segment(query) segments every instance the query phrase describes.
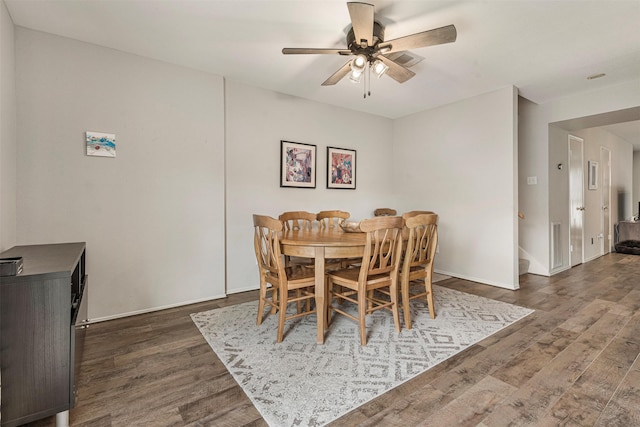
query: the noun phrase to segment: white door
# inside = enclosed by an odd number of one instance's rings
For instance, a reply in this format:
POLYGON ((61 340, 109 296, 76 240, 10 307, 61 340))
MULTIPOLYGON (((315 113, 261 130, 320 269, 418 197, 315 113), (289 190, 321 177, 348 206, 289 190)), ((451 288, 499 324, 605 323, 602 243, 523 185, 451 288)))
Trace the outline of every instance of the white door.
POLYGON ((570 203, 570 263, 571 267, 583 263, 583 228, 584 206, 584 177, 583 154, 583 140, 570 134, 569 137, 569 181, 570 203))
POLYGON ((601 147, 600 154, 600 164, 602 168, 601 181, 602 194, 601 223, 601 255, 607 254, 611 251, 612 243, 612 228, 610 220, 610 210, 611 178, 611 153, 609 149, 605 147, 601 147))

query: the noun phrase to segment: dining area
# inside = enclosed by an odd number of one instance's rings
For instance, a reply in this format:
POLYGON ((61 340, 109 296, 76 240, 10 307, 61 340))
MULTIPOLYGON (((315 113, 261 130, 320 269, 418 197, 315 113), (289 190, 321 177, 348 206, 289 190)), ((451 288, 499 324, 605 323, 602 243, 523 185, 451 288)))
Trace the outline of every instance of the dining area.
POLYGON ((434 259, 438 242, 438 214, 427 210, 415 210, 399 214, 392 208, 379 208, 372 211, 371 217, 357 221, 351 219, 350 213, 339 210, 328 210, 315 213, 304 211, 286 211, 277 217, 253 214, 254 246, 260 279, 257 324, 259 328, 266 316, 278 316, 276 340, 280 344, 291 331, 290 325, 296 318, 315 316, 317 325, 317 344, 322 344, 331 337, 331 325, 336 316, 347 317, 358 325, 360 346, 367 345, 367 316, 380 310, 386 311, 398 334, 402 328, 412 329, 411 300, 420 299, 427 304, 430 317, 434 319, 436 315, 432 286, 434 259))

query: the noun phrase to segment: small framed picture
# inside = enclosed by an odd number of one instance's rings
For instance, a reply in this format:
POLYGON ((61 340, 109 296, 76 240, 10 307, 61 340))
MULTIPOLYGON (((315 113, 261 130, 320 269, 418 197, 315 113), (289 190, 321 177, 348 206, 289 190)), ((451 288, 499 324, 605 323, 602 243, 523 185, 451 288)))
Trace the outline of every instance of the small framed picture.
POLYGON ((327 147, 327 188, 340 189, 356 189, 356 150, 338 148, 334 147, 327 147))
POLYGON ((316 188, 316 145, 285 141, 281 141, 281 157, 280 180, 280 187, 316 188))
POLYGON ((86 155, 90 156, 111 157, 116 157, 116 150, 115 135, 113 134, 102 133, 98 132, 86 131, 86 155))

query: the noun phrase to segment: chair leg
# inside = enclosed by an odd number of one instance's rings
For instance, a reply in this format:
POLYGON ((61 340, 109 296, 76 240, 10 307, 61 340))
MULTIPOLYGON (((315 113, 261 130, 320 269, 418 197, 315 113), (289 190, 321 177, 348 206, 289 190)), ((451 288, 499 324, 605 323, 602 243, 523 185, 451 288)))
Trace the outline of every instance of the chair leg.
POLYGON ((284 329, 285 320, 287 308, 287 299, 288 295, 286 290, 282 290, 280 293, 279 308, 278 326, 277 335, 277 342, 279 343, 283 341, 284 329))
MULTIPOLYGON (((332 286, 333 286, 333 283, 327 275, 326 279, 325 288, 327 293, 327 297, 325 299, 326 321, 327 328, 329 327, 332 319, 332 314, 331 309, 333 304, 334 294, 332 286)), ((317 313, 318 317, 321 314, 317 313)))
POLYGON ((432 278, 432 271, 428 271, 426 276, 424 280, 425 288, 427 295, 427 301, 431 319, 435 319, 435 308, 433 295, 432 278))
MULTIPOLYGON (((302 306, 303 302, 299 300, 297 301, 296 302, 296 309, 298 314, 300 314, 302 311, 302 306)), ((296 298, 300 298, 301 294, 301 290, 299 289, 298 288, 295 292, 296 294, 296 298)))
POLYGON ((272 300, 274 304, 271 307, 270 314, 274 314, 278 311, 277 310, 276 304, 278 304, 279 298, 278 288, 277 287, 273 287, 272 290, 272 300))
POLYGON ((428 306, 430 314, 431 319, 435 319, 435 310, 433 294, 432 290, 431 289, 428 293, 427 298, 428 306))
POLYGON ((396 332, 400 333, 401 329, 399 315, 398 291, 397 286, 397 282, 395 279, 390 286, 390 297, 392 304, 392 310, 395 326, 396 332))
POLYGON ((408 279, 401 284, 402 302, 404 318, 405 326, 408 330, 412 328, 412 324, 410 308, 409 289, 409 283, 408 279))
POLYGON ((365 292, 358 292, 358 309, 359 325, 361 345, 363 346, 367 344, 366 319, 366 315, 368 300, 367 300, 365 292))
MULTIPOLYGON (((328 276, 325 276, 325 292, 324 296, 325 304, 325 312, 321 314, 325 316, 325 324, 328 328, 331 316, 331 312, 330 308, 332 304, 332 295, 331 284, 328 276)), ((317 316, 321 315, 317 312, 317 316)), ((318 307, 315 308, 318 310, 318 307)))
POLYGON ((373 309, 374 305, 372 301, 374 297, 374 292, 375 291, 371 290, 367 292, 367 309, 369 310, 373 309))
POLYGON ((261 325, 261 324, 263 320, 264 300, 265 300, 267 291, 266 290, 266 286, 263 282, 260 285, 259 297, 259 301, 257 317, 257 325, 261 325))

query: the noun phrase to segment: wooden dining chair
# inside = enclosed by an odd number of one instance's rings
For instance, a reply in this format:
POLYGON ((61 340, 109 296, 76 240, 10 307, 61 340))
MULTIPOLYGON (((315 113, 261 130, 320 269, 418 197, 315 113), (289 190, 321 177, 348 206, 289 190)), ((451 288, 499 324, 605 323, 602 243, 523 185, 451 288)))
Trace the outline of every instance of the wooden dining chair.
POLYGON ((398 301, 398 274, 402 252, 402 242, 401 233, 403 225, 402 217, 380 217, 363 220, 360 224, 361 230, 366 233, 366 239, 365 250, 359 268, 349 268, 328 272, 329 303, 330 311, 343 315, 359 323, 360 339, 361 345, 366 345, 367 340, 366 323, 366 315, 381 309, 391 310, 394 319, 396 331, 400 332, 398 301), (358 311, 357 317, 345 312, 342 302, 349 302, 357 305, 358 311), (333 304, 335 298, 337 305, 333 304))
POLYGON ((288 211, 290 212, 285 212, 279 215, 279 219, 282 223, 285 230, 311 230, 317 219, 317 217, 315 213, 308 212, 304 211, 288 211))
POLYGON ((400 272, 400 286, 405 327, 410 330, 412 326, 410 304, 410 300, 426 297, 431 319, 435 319, 435 311, 432 287, 432 282, 435 254, 438 241, 437 225, 438 217, 435 213, 412 216, 405 219, 405 230, 409 231, 400 272))
POLYGON ((315 273, 313 269, 295 265, 285 267, 281 253, 279 236, 283 228, 282 222, 268 216, 253 215, 254 233, 254 246, 260 274, 260 285, 257 324, 262 325, 265 305, 271 307, 270 314, 278 313, 277 343, 282 342, 284 335, 284 326, 286 321, 317 312, 310 300, 315 299, 315 273), (287 308, 290 303, 297 303, 297 311, 293 314, 287 314, 287 308))
POLYGON ((317 220, 320 228, 339 228, 341 222, 346 220, 350 218, 350 213, 345 211, 337 210, 327 210, 316 213, 317 220))
MULTIPOLYGON (((317 217, 315 213, 304 211, 288 211, 279 215, 279 219, 283 225, 283 229, 286 231, 307 230, 311 230, 316 222, 317 221, 317 217)), ((309 258, 285 256, 285 266, 295 265, 312 266, 314 262, 313 259, 309 258)))
MULTIPOLYGON (((347 220, 350 216, 349 212, 338 210, 327 210, 316 213, 320 229, 325 229, 329 230, 334 229, 339 229, 342 222, 347 220)), ((360 258, 355 260, 349 259, 335 259, 327 260, 326 265, 326 270, 333 270, 345 267, 353 263, 360 262, 360 258)))
POLYGON ((379 208, 374 210, 374 216, 378 217, 379 216, 396 216, 398 212, 394 209, 386 208, 379 208))
MULTIPOLYGON (((412 217, 423 214, 432 214, 435 212, 429 211, 423 211, 416 210, 412 211, 409 211, 402 214, 402 218, 406 221, 406 219, 412 217)), ((403 238, 405 242, 407 241, 409 233, 409 231, 406 226, 403 229, 403 238)), ((405 245, 405 250, 406 248, 406 243, 405 245)))
POLYGON ((408 218, 423 214, 432 214, 435 212, 431 211, 427 211, 415 210, 413 211, 409 211, 402 214, 402 218, 406 220, 408 218))

